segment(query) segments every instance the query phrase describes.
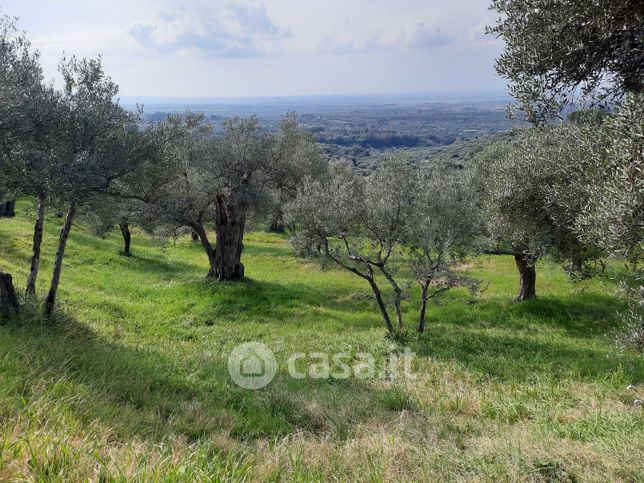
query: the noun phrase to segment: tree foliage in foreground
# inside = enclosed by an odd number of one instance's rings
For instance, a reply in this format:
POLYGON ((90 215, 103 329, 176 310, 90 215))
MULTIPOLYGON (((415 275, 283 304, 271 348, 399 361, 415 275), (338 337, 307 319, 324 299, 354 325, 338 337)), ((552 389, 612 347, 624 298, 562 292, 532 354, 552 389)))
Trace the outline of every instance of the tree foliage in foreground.
MULTIPOLYGON (((641 283, 642 277, 637 264, 641 262, 643 236, 642 169, 642 111, 644 88, 644 4, 641 0, 572 0, 564 1, 542 0, 493 0, 491 7, 501 15, 495 26, 487 30, 505 41, 505 50, 496 61, 497 72, 510 81, 510 92, 533 125, 545 124, 558 117, 563 120, 565 108, 600 104, 612 112, 591 136, 580 136, 580 145, 587 147, 592 146, 590 157, 578 157, 568 168, 576 184, 570 191, 579 194, 586 204, 570 227, 583 243, 599 245, 610 254, 628 257, 634 264, 640 288, 627 287, 632 310, 626 316, 630 340, 644 340, 644 321, 641 283)), ((575 149, 575 145, 561 144, 560 148, 568 153, 575 149)))
POLYGON ((13 193, 33 196, 37 202, 30 273, 27 283, 27 295, 35 295, 39 266, 45 210, 49 206, 68 213, 60 234, 49 291, 45 303, 45 312, 50 315, 55 305, 67 240, 78 209, 90 202, 95 196, 132 169, 138 155, 139 133, 134 123, 135 117, 123 109, 113 100, 119 89, 103 71, 100 59, 63 59, 59 67, 64 87, 59 91, 43 83, 38 55, 32 52, 28 41, 6 17, 0 20, 0 148, 0 187, 13 193))
POLYGON ((12 215, 14 202, 12 198, 19 194, 33 195, 37 202, 32 260, 27 286, 27 294, 35 295, 45 211, 51 201, 52 193, 57 177, 52 165, 57 155, 56 144, 61 133, 60 113, 61 97, 59 92, 43 83, 43 76, 38 54, 31 49, 31 45, 25 34, 18 31, 14 23, 7 16, 1 16, 0 21, 0 209, 0 216, 12 215), (3 198, 9 199, 3 204, 3 198))
POLYGON ((611 255, 626 258, 631 264, 633 275, 632 280, 621 284, 630 308, 622 314, 623 329, 617 338, 620 345, 634 348, 644 352, 644 275, 642 267, 644 260, 644 94, 629 94, 612 116, 606 117, 602 129, 595 133, 595 139, 600 138, 599 146, 591 160, 589 181, 586 187, 589 201, 577 223, 576 228, 582 239, 599 245, 611 255))
POLYGON ((53 195, 58 206, 65 206, 67 211, 59 239, 50 287, 45 303, 45 313, 51 314, 55 304, 67 241, 78 209, 92 200, 94 196, 108 189, 111 184, 132 170, 138 153, 139 133, 134 125, 135 117, 112 100, 118 92, 118 86, 104 73, 100 59, 77 59, 73 57, 62 61, 59 68, 64 81, 60 116, 63 129, 56 145, 58 155, 53 163, 56 179, 53 195))
POLYGON ((506 48, 496 61, 496 71, 510 82, 510 92, 531 123, 543 123, 561 115, 562 109, 578 100, 579 95, 601 101, 618 99, 626 92, 644 92, 644 3, 640 0, 492 0, 491 8, 501 14, 495 26, 488 28, 488 32, 502 39, 506 48))
POLYGON ((589 133, 596 147, 590 159, 586 189, 589 202, 578 220, 576 229, 584 239, 599 245, 611 253, 636 261, 641 260, 644 255, 642 243, 644 239, 644 94, 633 94, 627 96, 612 115, 604 117, 601 128, 589 133))

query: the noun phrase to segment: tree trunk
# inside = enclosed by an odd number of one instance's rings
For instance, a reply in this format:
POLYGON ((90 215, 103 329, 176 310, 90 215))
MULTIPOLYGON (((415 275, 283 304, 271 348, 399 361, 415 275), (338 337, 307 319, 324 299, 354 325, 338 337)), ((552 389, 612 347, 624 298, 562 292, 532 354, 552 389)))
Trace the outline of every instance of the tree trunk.
POLYGON ((379 288, 376 283, 373 279, 368 279, 373 291, 379 308, 386 325, 389 333, 394 333, 394 327, 391 321, 390 317, 388 313, 379 288))
POLYGON ((4 202, 0 202, 0 218, 5 217, 14 217, 15 215, 15 200, 11 200, 4 202))
POLYGON ((61 230, 55 261, 50 288, 48 295, 45 302, 45 315, 50 316, 53 312, 55 305, 57 293, 67 241, 71 230, 76 210, 75 204, 73 202, 69 209, 62 229, 61 230))
POLYGON ((205 229, 202 224, 196 223, 190 226, 193 230, 193 233, 196 233, 208 257, 209 265, 208 277, 214 277, 216 273, 216 259, 215 252, 212 247, 210 243, 205 229))
POLYGON ((241 256, 243 249, 243 239, 246 217, 245 207, 236 205, 230 194, 217 195, 216 218, 216 227, 217 241, 215 250, 216 274, 217 279, 221 281, 239 279, 244 277, 244 267, 241 261, 241 256))
POLYGON ((7 273, 0 272, 0 312, 19 311, 19 305, 15 289, 13 285, 12 276, 7 273))
POLYGON ((271 219, 269 225, 269 232, 276 233, 283 233, 286 231, 286 227, 284 223, 284 215, 282 212, 281 208, 277 208, 272 214, 271 219))
POLYGON ((397 327, 400 329, 404 328, 403 327, 403 322, 401 306, 401 294, 397 289, 394 294, 394 306, 396 315, 397 327))
POLYGON ((131 256, 131 249, 130 251, 131 243, 131 233, 129 228, 129 224, 126 222, 119 223, 119 228, 123 238, 124 243, 124 247, 122 253, 122 255, 129 257, 131 256))
POLYGON ((418 333, 424 333, 425 327, 425 323, 427 300, 427 295, 429 283, 421 283, 421 303, 419 313, 418 333))
POLYGON ((199 236, 196 231, 195 232, 193 228, 191 231, 191 238, 193 242, 199 242, 200 240, 199 236))
POLYGON ((520 276, 520 289, 519 293, 515 299, 517 301, 522 301, 534 298, 536 297, 536 266, 533 264, 529 264, 524 255, 515 255, 515 260, 520 276))
POLYGON ((42 240, 43 236, 43 231, 45 211, 45 203, 44 199, 40 198, 38 200, 36 220, 33 235, 32 254, 30 272, 27 283, 26 293, 30 296, 35 296, 36 292, 36 284, 39 271, 42 240))
POLYGON ((575 255, 570 258, 571 259, 569 267, 569 272, 573 275, 577 274, 576 275, 580 274, 583 270, 583 259, 580 255, 575 255))
POLYGON ((400 288, 391 274, 387 271, 383 265, 379 267, 381 271, 385 276, 394 290, 394 309, 395 309, 397 328, 402 329, 403 327, 403 322, 401 306, 402 292, 400 288))
POLYGON ((269 232, 273 233, 277 233, 281 234, 286 232, 286 226, 280 221, 272 221, 269 226, 269 232))
POLYGON ((11 200, 4 202, 0 202, 0 218, 5 217, 14 217, 15 215, 15 200, 11 200))
POLYGON ((10 200, 5 203, 5 217, 15 217, 15 205, 16 203, 15 198, 14 200, 10 200))

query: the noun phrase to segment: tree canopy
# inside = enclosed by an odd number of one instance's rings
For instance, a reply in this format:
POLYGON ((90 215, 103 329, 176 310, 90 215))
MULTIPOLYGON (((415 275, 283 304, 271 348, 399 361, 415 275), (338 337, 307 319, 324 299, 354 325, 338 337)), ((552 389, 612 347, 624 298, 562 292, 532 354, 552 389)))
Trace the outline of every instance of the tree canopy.
POLYGON ((292 243, 299 256, 316 259, 324 265, 333 263, 364 279, 371 288, 388 331, 393 332, 404 329, 403 313, 401 303, 409 288, 405 280, 410 276, 421 285, 421 302, 419 313, 418 331, 422 332, 425 327, 426 302, 453 287, 465 285, 475 289, 476 284, 467 274, 457 270, 457 266, 471 253, 477 233, 472 200, 455 171, 413 167, 402 155, 395 155, 385 160, 379 170, 365 179, 343 166, 336 166, 328 179, 306 180, 297 198, 288 205, 286 215, 293 232, 292 243), (386 292, 391 292, 391 299, 387 300, 386 292))
POLYGON ((562 109, 578 101, 580 95, 597 101, 618 99, 626 92, 642 92, 644 88, 644 4, 639 0, 492 0, 491 8, 501 14, 494 26, 488 28, 488 32, 501 38, 506 48, 496 61, 496 71, 510 82, 510 93, 517 99, 518 107, 526 113, 528 120, 534 123, 542 123, 561 115, 562 109))

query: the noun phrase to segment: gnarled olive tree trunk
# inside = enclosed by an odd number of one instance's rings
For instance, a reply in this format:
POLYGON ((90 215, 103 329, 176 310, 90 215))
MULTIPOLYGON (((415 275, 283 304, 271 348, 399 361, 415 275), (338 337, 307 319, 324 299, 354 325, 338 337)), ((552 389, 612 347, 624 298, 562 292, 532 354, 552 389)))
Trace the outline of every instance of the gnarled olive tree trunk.
POLYGON ((225 193, 217 196, 216 205, 216 229, 217 241, 215 251, 215 275, 219 281, 239 279, 244 277, 244 267, 241 261, 241 256, 243 249, 243 239, 246 217, 246 211, 245 206, 236 204, 231 194, 225 193))
POLYGON ((529 263, 524 255, 515 255, 515 260, 520 276, 520 289, 515 301, 523 301, 537 297, 536 296, 536 267, 534 263, 529 263))
POLYGON ((36 292, 36 284, 39 271, 42 240, 43 236, 43 231, 45 211, 45 200, 39 197, 38 201, 36 219, 34 227, 32 249, 32 254, 30 271, 27 283, 26 293, 30 296, 35 296, 36 292))
POLYGON ((15 200, 11 200, 6 202, 5 207, 6 211, 5 216, 8 217, 15 217, 15 208, 16 202, 15 200))
POLYGON ((366 278, 370 285, 374 294, 376 301, 386 325, 387 329, 389 333, 394 333, 394 327, 392 323, 380 290, 378 286, 373 277, 370 278, 360 275, 364 278, 366 278))
POLYGON ((536 297, 536 265, 534 261, 529 260, 525 253, 514 250, 484 250, 482 253, 494 255, 510 255, 514 256, 516 265, 519 271, 520 285, 519 293, 514 300, 518 302, 528 300, 536 297))
POLYGON ((58 287, 60 279, 67 241, 69 237, 76 212, 76 207, 74 203, 72 203, 68 211, 63 227, 62 227, 58 244, 50 288, 45 303, 45 315, 50 316, 53 312, 55 305, 58 287))
POLYGON ((207 236, 207 233, 202 223, 193 223, 189 225, 189 226, 197 236, 201 242, 204 249, 207 255, 209 263, 209 270, 207 276, 210 277, 214 277, 216 273, 216 261, 215 252, 212 247, 207 236))

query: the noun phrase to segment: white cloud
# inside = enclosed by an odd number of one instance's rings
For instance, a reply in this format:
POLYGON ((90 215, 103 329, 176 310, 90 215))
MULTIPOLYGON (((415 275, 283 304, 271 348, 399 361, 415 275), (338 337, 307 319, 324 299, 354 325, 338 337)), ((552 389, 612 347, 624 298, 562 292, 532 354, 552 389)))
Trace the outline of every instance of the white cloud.
POLYGON ((259 3, 243 4, 231 4, 218 7, 196 2, 190 8, 182 7, 170 12, 164 11, 156 21, 136 22, 129 29, 129 34, 144 47, 157 49, 163 52, 198 53, 216 57, 243 57, 267 55, 275 51, 276 43, 289 35, 288 31, 279 27, 269 18, 265 6, 259 3))
POLYGON ((371 46, 373 50, 396 49, 426 49, 446 46, 455 42, 456 38, 445 32, 440 28, 421 21, 403 27, 373 40, 371 46))
POLYGON ((445 46, 455 41, 454 37, 436 26, 422 21, 415 21, 400 28, 379 30, 377 25, 367 29, 352 29, 350 24, 344 29, 339 29, 328 19, 320 19, 320 23, 328 28, 321 31, 306 31, 294 36, 290 27, 279 26, 270 16, 265 5, 260 2, 219 4, 199 1, 181 6, 166 5, 155 20, 134 22, 127 31, 141 46, 169 53, 204 55, 215 57, 259 57, 269 55, 311 55, 346 54, 394 49, 423 49, 445 46))
POLYGON ((401 36, 401 44, 407 47, 420 49, 444 46, 454 41, 454 39, 439 28, 425 25, 423 22, 419 22, 413 28, 404 30, 401 36))

